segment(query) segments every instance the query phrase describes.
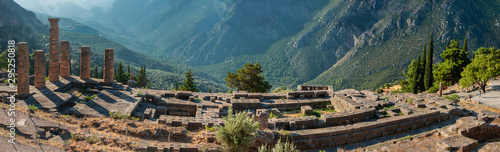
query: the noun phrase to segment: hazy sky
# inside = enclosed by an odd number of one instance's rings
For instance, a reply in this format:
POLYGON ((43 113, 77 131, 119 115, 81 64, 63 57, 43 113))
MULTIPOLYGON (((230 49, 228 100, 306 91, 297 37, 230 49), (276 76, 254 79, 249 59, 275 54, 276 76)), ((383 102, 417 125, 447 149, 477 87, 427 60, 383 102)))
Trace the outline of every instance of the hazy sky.
POLYGON ((76 6, 80 7, 84 9, 91 9, 97 7, 98 7, 105 11, 111 7, 112 3, 116 0, 13 0, 16 2, 20 5, 26 9, 34 11, 41 12, 46 14, 55 16, 56 15, 60 15, 60 13, 64 13, 64 9, 60 7, 76 6))

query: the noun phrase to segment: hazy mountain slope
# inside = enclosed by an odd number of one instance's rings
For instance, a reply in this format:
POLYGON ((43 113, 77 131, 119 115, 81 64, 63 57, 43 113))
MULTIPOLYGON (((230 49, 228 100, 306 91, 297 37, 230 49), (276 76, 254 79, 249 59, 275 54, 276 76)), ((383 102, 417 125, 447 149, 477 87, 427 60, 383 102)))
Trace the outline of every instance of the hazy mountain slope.
POLYGON ((498 16, 500 3, 485 0, 473 1, 455 1, 451 0, 429 1, 397 1, 385 0, 380 7, 362 7, 361 3, 352 3, 351 6, 369 10, 381 15, 381 19, 373 18, 377 21, 373 27, 365 31, 356 38, 356 44, 347 54, 344 58, 313 80, 306 84, 322 84, 333 85, 337 89, 341 89, 351 87, 362 89, 373 89, 386 82, 393 82, 403 71, 412 59, 416 59, 421 54, 423 45, 427 43, 431 33, 435 33, 435 52, 434 56, 437 61, 440 61, 439 53, 441 54, 447 39, 459 38, 463 42, 464 37, 468 38, 468 48, 470 52, 481 46, 493 47, 499 47, 498 40, 500 37, 500 31, 498 16))
POLYGON ((30 42, 29 45, 30 50, 35 48, 40 49, 45 43, 39 39, 44 38, 40 36, 49 33, 49 27, 43 24, 38 20, 36 18, 35 14, 26 10, 13 1, 11 0, 0 0, 0 36, 1 40, 0 42, 5 48, 8 40, 15 40, 16 44, 20 42, 30 42))
MULTIPOLYGON (((91 67, 97 66, 101 68, 104 63, 104 48, 113 48, 115 52, 115 63, 122 62, 126 65, 130 65, 133 71, 136 75, 140 66, 145 65, 153 88, 168 89, 172 89, 177 81, 180 85, 184 80, 184 73, 190 68, 171 62, 158 60, 133 51, 117 43, 100 36, 93 35, 87 33, 99 33, 99 32, 73 20, 63 18, 60 22, 60 26, 62 31, 60 39, 70 41, 71 48, 74 50, 73 52, 72 58, 75 64, 79 64, 79 48, 82 46, 90 46, 92 54, 93 52, 91 67), (84 33, 74 33, 68 31, 73 31, 76 29, 81 29, 75 31, 81 31, 84 33)), ((227 91, 226 85, 222 85, 221 80, 212 77, 204 73, 194 70, 193 73, 196 79, 195 83, 197 84, 200 90, 205 91, 209 89, 216 91, 227 91)))
POLYGON ((469 50, 474 50, 481 46, 497 46, 499 22, 498 15, 499 2, 482 0, 474 1, 440 0, 318 0, 307 1, 295 0, 286 1, 262 0, 249 1, 237 0, 204 1, 198 0, 188 0, 169 1, 151 0, 146 3, 134 1, 117 0, 105 15, 90 25, 102 31, 104 36, 146 55, 157 58, 168 58, 174 61, 192 66, 221 80, 226 76, 227 71, 234 71, 249 62, 257 62, 262 65, 266 78, 274 87, 304 84, 334 85, 336 89, 347 88, 372 89, 384 83, 401 79, 402 74, 409 62, 421 54, 423 45, 427 43, 431 33, 435 34, 435 57, 437 60, 447 39, 469 37, 469 50))
POLYGON ((222 9, 226 8, 225 4, 218 4, 225 2, 200 0, 151 0, 146 2, 140 1, 116 0, 108 11, 101 17, 96 19, 95 22, 89 22, 89 25, 107 34, 106 36, 115 41, 125 44, 135 50, 142 52, 146 52, 152 56, 170 57, 167 52, 176 47, 181 43, 196 34, 201 32, 205 32, 211 29, 215 23, 222 19, 223 15, 222 9))

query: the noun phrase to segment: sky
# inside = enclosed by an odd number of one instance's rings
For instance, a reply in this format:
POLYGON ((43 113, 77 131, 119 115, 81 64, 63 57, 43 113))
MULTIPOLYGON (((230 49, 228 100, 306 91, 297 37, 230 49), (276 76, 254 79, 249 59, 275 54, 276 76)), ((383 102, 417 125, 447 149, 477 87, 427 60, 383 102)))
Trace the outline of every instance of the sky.
MULTIPOLYGON (((94 8, 97 7, 103 10, 103 11, 107 11, 111 6, 115 0, 13 0, 24 8, 29 10, 44 13, 53 16, 60 16, 67 12, 68 11, 63 8, 65 7, 78 8, 79 11, 85 10, 89 10, 94 8)), ((82 12, 80 13, 84 13, 86 12, 82 12)))

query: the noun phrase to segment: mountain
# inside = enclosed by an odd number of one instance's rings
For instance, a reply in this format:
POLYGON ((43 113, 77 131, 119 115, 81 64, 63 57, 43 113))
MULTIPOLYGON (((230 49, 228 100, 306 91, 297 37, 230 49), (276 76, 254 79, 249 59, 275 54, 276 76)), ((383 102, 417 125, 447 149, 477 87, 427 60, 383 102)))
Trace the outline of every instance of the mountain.
POLYGON ((382 84, 402 79, 402 74, 412 59, 416 59, 421 54, 424 44, 429 43, 430 33, 434 33, 435 61, 440 62, 440 55, 447 40, 457 38, 461 40, 468 38, 469 51, 476 50, 479 46, 499 47, 497 41, 500 36, 498 32, 500 27, 499 15, 500 2, 484 0, 468 1, 446 0, 315 0, 308 1, 298 0, 279 1, 271 0, 244 1, 240 0, 216 0, 212 1, 194 0, 151 0, 146 3, 134 1, 116 0, 106 13, 87 24, 103 32, 104 36, 151 57, 167 59, 194 67, 199 70, 212 75, 221 80, 226 76, 227 71, 235 71, 246 63, 259 62, 263 68, 265 77, 275 87, 283 86, 292 87, 300 84, 333 85, 336 90, 345 88, 366 89, 374 89, 382 84))
MULTIPOLYGON (((61 18, 59 23, 60 33, 59 40, 68 40, 70 43, 70 56, 72 63, 72 73, 78 74, 78 65, 80 56, 79 51, 81 46, 90 46, 92 54, 91 59, 91 68, 97 67, 101 70, 104 60, 104 48, 114 48, 115 52, 115 63, 123 62, 125 66, 130 65, 132 73, 136 74, 140 66, 145 65, 147 69, 147 74, 150 80, 152 88, 168 89, 172 89, 176 81, 181 85, 185 75, 185 72, 190 68, 176 63, 163 60, 159 60, 136 52, 120 44, 101 36, 101 32, 86 25, 67 18, 61 18)), ((0 28, 2 39, 5 45, 7 40, 14 39, 17 43, 22 41, 30 43, 30 52, 34 49, 44 50, 48 54, 48 39, 49 23, 47 19, 50 16, 39 13, 38 17, 33 12, 25 10, 12 0, 0 0, 0 28)), ((227 91, 228 89, 220 80, 195 69, 192 71, 195 76, 195 83, 201 91, 207 91, 210 89, 217 92, 222 91, 227 91)))
MULTIPOLYGON (((100 32, 83 24, 67 18, 61 18, 59 23, 60 33, 60 40, 69 40, 72 51, 70 51, 70 57, 72 60, 72 64, 75 68, 71 71, 74 73, 78 73, 77 66, 79 62, 79 50, 81 46, 90 46, 92 54, 91 61, 92 59, 91 68, 97 67, 102 70, 104 63, 104 52, 105 48, 113 48, 115 52, 115 65, 122 61, 126 71, 129 64, 132 72, 136 75, 141 65, 145 65, 147 69, 146 71, 151 84, 152 88, 163 89, 172 89, 177 81, 180 85, 184 80, 185 72, 190 68, 176 63, 163 60, 159 60, 136 52, 129 49, 120 44, 107 39, 101 36, 100 32)), ((220 80, 194 69, 193 73, 195 76, 195 82, 199 89, 203 91, 207 91, 211 89, 215 91, 227 91, 228 89, 220 80)), ((40 20, 48 22, 47 19, 48 15, 39 15, 40 20)))
POLYGON ((48 38, 44 38, 40 36, 49 34, 49 27, 41 23, 36 17, 34 13, 26 10, 13 1, 11 0, 0 0, 0 11, 1 9, 0 18, 0 44, 4 44, 4 50, 8 40, 15 40, 16 44, 20 42, 30 42, 29 45, 30 50, 42 48, 46 43, 48 44, 48 38), (42 40, 47 40, 46 42, 42 40))

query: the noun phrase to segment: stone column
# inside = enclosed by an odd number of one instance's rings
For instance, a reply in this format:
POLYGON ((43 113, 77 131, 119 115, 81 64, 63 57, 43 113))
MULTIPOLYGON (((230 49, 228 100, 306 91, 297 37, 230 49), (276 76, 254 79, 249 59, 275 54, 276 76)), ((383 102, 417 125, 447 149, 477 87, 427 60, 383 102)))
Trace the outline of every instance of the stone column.
POLYGON ((61 51, 60 72, 60 76, 63 77, 69 77, 70 75, 70 69, 69 52, 69 42, 65 40, 61 41, 61 51))
POLYGON ((35 76, 34 81, 34 86, 37 88, 42 88, 46 87, 45 76, 46 69, 45 66, 45 58, 43 50, 36 50, 35 53, 35 57, 34 72, 35 76))
POLYGON ((104 82, 106 83, 110 83, 114 81, 114 50, 111 48, 106 48, 105 50, 104 67, 104 82))
POLYGON ((440 82, 439 87, 439 95, 441 98, 442 94, 442 89, 443 91, 442 86, 442 82, 440 82))
POLYGON ((52 81, 59 81, 59 45, 58 47, 59 30, 58 26, 59 18, 49 18, 50 26, 50 36, 49 51, 50 49, 49 56, 49 80, 52 81))
POLYGON ((30 94, 29 87, 29 62, 28 43, 26 42, 20 42, 18 45, 18 71, 18 78, 17 93, 22 99, 30 94))
POLYGON ((83 81, 84 80, 90 79, 90 47, 88 46, 82 46, 81 49, 80 66, 80 77, 83 81))

